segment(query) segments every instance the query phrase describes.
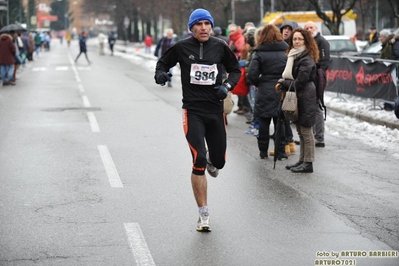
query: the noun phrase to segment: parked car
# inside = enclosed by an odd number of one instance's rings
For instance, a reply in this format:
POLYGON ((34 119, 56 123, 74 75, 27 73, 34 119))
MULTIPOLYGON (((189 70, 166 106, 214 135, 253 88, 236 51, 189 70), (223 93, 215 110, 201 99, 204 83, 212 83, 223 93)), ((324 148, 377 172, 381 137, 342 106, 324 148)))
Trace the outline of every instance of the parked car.
POLYGON ((330 54, 333 55, 347 55, 351 56, 354 55, 354 56, 358 55, 358 50, 355 44, 351 39, 351 38, 347 36, 337 35, 324 35, 323 37, 329 42, 330 46, 330 54))
POLYGON ((382 45, 380 41, 377 42, 372 44, 367 45, 363 50, 360 55, 362 57, 366 57, 379 58, 382 49, 382 45))

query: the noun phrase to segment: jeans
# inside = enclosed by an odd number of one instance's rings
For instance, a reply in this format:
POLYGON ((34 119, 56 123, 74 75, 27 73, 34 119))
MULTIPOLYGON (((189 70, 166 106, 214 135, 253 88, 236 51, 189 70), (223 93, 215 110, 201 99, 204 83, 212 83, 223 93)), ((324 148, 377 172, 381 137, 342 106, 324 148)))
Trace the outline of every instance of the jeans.
MULTIPOLYGON (((254 113, 254 109, 256 96, 257 94, 257 90, 255 90, 255 86, 251 85, 249 87, 249 92, 250 104, 252 112, 253 113, 254 113)), ((255 116, 254 116, 252 121, 252 125, 253 125, 255 129, 256 127, 258 130, 259 126, 259 118, 255 116)))
POLYGON ((0 73, 2 80, 3 83, 8 82, 13 78, 14 66, 15 65, 0 65, 0 73))

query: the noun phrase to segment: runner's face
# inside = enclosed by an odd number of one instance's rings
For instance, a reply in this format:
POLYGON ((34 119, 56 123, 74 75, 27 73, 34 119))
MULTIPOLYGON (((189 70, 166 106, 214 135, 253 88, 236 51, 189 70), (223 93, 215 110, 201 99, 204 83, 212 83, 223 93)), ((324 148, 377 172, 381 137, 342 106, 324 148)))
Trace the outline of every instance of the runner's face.
POLYGON ((202 20, 196 23, 195 23, 191 30, 193 34, 194 38, 198 39, 201 42, 205 42, 209 39, 212 28, 212 27, 211 23, 207 20, 202 20))

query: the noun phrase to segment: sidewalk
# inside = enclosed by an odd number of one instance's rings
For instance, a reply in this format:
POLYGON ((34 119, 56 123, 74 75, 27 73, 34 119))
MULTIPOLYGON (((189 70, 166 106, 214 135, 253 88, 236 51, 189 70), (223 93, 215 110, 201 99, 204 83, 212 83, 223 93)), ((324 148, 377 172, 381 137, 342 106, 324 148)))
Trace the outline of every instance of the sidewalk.
MULTIPOLYGON (((372 99, 358 97, 342 94, 337 96, 337 93, 329 92, 325 92, 325 103, 327 108, 327 112, 333 111, 344 115, 356 118, 369 123, 388 127, 389 128, 399 130, 399 119, 397 119, 393 111, 386 111, 381 108, 384 101, 380 100, 373 101, 372 99)), ((151 54, 145 54, 144 44, 140 43, 127 43, 127 45, 122 41, 118 41, 115 46, 115 50, 122 53, 131 54, 156 61, 157 59, 153 54, 155 49, 155 45, 153 45, 151 54)), ((180 76, 180 73, 174 73, 174 75, 180 76)), ((179 71, 176 67, 176 72, 179 71)))

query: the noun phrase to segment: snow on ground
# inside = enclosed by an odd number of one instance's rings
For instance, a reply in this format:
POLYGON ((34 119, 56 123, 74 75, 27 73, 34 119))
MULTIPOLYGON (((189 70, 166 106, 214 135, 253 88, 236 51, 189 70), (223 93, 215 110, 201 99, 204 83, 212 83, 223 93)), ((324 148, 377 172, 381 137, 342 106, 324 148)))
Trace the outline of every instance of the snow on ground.
MULTIPOLYGON (((326 130, 326 134, 332 134, 345 137, 346 138, 359 140, 365 144, 378 149, 388 152, 399 159, 399 130, 397 129, 392 129, 385 126, 378 125, 360 120, 356 118, 332 111, 328 111, 325 126, 326 130)), ((389 122, 398 125, 399 128, 399 121, 392 111, 387 111, 379 109, 375 110, 373 100, 347 95, 341 95, 347 101, 342 101, 336 98, 338 94, 331 92, 325 92, 325 102, 327 106, 327 110, 332 109, 338 109, 344 111, 349 111, 379 120, 389 122)))

